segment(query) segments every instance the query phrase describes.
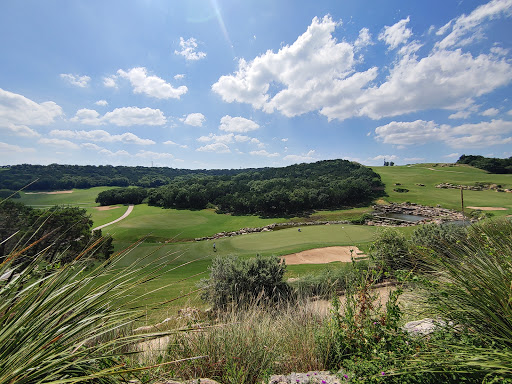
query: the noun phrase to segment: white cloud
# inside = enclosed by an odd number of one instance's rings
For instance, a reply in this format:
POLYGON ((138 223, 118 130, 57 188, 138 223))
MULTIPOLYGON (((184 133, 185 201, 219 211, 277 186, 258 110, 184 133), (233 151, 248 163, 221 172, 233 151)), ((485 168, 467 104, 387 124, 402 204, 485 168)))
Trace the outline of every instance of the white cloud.
POLYGON ((404 161, 410 163, 416 162, 415 163, 419 162, 423 162, 427 159, 420 157, 412 157, 410 158, 404 158, 404 161))
POLYGON ((185 74, 176 74, 174 77, 175 80, 181 80, 185 78, 185 74))
POLYGON ((219 128, 220 130, 228 132, 244 133, 255 130, 259 129, 260 127, 258 124, 251 120, 241 117, 233 117, 226 115, 221 118, 219 128))
POLYGON ((74 117, 69 120, 72 122, 77 122, 81 124, 90 125, 99 125, 104 124, 104 123, 100 117, 100 115, 97 111, 89 109, 84 108, 77 111, 74 117))
POLYGON ((125 107, 121 108, 117 108, 110 112, 108 112, 102 117, 97 111, 89 109, 81 109, 77 111, 74 117, 70 119, 70 121, 88 125, 102 125, 106 123, 111 123, 120 126, 145 125, 157 126, 166 124, 166 119, 162 111, 158 109, 131 107, 125 107))
POLYGON ((60 74, 60 77, 68 82, 73 85, 84 88, 88 86, 91 79, 89 76, 82 76, 70 74, 60 74))
POLYGON ((394 121, 383 126, 380 126, 375 129, 376 139, 386 144, 405 145, 410 145, 423 144, 429 142, 441 140, 444 136, 444 130, 441 128, 433 121, 416 120, 412 122, 400 122, 394 121))
POLYGON ((13 131, 12 125, 18 126, 25 125, 48 125, 54 122, 55 118, 63 115, 62 108, 54 102, 48 101, 39 104, 21 95, 0 89, 0 127, 10 127, 13 131))
POLYGON ((389 44, 389 49, 395 49, 400 45, 406 42, 412 34, 412 30, 406 27, 410 20, 410 16, 405 19, 403 19, 391 26, 385 26, 383 31, 379 35, 378 39, 384 41, 388 46, 389 44))
POLYGON ((512 109, 508 111, 507 114, 512 116, 512 109))
POLYGON ((142 150, 135 154, 136 158, 137 157, 155 159, 173 159, 174 157, 172 154, 168 153, 164 153, 149 151, 142 150))
POLYGON ((299 155, 288 155, 283 158, 283 160, 288 161, 295 162, 293 163, 307 162, 311 162, 316 160, 314 156, 315 152, 315 150, 310 150, 307 154, 299 155))
POLYGON ((502 16, 509 17, 512 15, 512 0, 492 0, 489 3, 479 6, 468 15, 463 15, 451 21, 439 30, 437 34, 441 35, 448 31, 451 27, 451 32, 441 41, 436 44, 437 48, 444 49, 454 46, 462 46, 470 43, 482 35, 479 28, 482 23, 487 20, 497 19, 502 16))
POLYGON ((194 61, 202 59, 206 57, 206 52, 197 51, 198 44, 195 38, 190 38, 184 41, 183 37, 180 37, 180 42, 179 44, 181 48, 181 51, 175 50, 175 54, 183 56, 186 60, 190 60, 194 61))
POLYGON ((117 82, 116 84, 117 76, 113 75, 113 76, 103 78, 103 85, 108 88, 117 88, 117 82))
POLYGON ((140 138, 132 133, 128 132, 118 135, 113 135, 106 131, 102 130, 83 131, 61 130, 53 130, 49 132, 51 136, 70 139, 99 142, 121 142, 126 144, 147 145, 155 144, 154 140, 140 138))
POLYGON ((279 153, 270 153, 265 150, 260 150, 258 151, 250 151, 249 153, 250 155, 254 155, 268 157, 278 157, 279 155, 279 153))
POLYGON ((87 149, 99 151, 103 149, 105 149, 104 148, 97 145, 93 143, 82 143, 80 146, 87 149))
POLYGON ((377 139, 387 144, 400 145, 419 145, 431 142, 442 142, 453 148, 483 148, 494 145, 505 144, 511 142, 512 138, 506 135, 512 135, 512 121, 496 120, 471 124, 465 124, 453 127, 448 125, 439 125, 432 121, 417 120, 413 122, 398 122, 394 121, 384 126, 377 127, 375 131, 377 139))
MULTIPOLYGON (((307 30, 290 46, 286 45, 277 52, 268 51, 250 61, 240 59, 237 70, 234 74, 221 76, 211 89, 221 96, 224 101, 247 103, 268 113, 278 111, 289 117, 317 110, 329 119, 343 120, 354 117, 368 117, 376 119, 432 109, 446 109, 458 111, 471 107, 477 98, 511 82, 512 78, 512 66, 506 59, 490 54, 473 55, 459 49, 454 51, 436 50, 421 58, 416 55, 421 44, 414 41, 401 49, 385 80, 379 85, 372 84, 379 74, 378 68, 373 67, 361 72, 356 71, 357 62, 354 58, 354 46, 344 42, 337 42, 333 35, 337 24, 327 15, 322 19, 315 18, 307 30)), ((397 43, 405 38, 390 41, 397 43)), ((408 19, 403 19, 403 27, 408 19)))
POLYGON ((459 153, 454 152, 456 153, 451 153, 447 155, 444 155, 443 158, 458 158, 460 157, 459 153))
POLYGON ((201 113, 192 113, 187 115, 186 116, 186 117, 180 119, 183 123, 191 126, 202 127, 203 124, 206 119, 204 115, 201 113))
POLYGON ((393 162, 398 160, 399 158, 398 156, 394 155, 379 155, 369 159, 375 161, 381 160, 386 161, 393 161, 393 162))
POLYGON ((281 140, 282 142, 286 142, 290 139, 286 138, 282 138, 281 140))
POLYGON ((160 109, 153 109, 148 107, 144 108, 132 107, 124 107, 122 108, 117 108, 112 111, 105 114, 103 120, 110 122, 119 126, 144 125, 157 126, 166 124, 166 118, 160 109))
POLYGON ((499 113, 499 109, 495 108, 490 108, 482 112, 481 113, 482 116, 495 116, 499 113))
POLYGON ((461 110, 463 111, 459 111, 448 116, 449 119, 467 119, 471 114, 472 113, 468 110, 461 110))
POLYGON ((105 100, 99 100, 95 102, 96 105, 101 106, 108 106, 108 102, 105 100))
POLYGON ((1 126, 0 127, 0 131, 5 130, 10 133, 17 136, 24 137, 39 137, 40 135, 39 133, 25 125, 17 125, 10 123, 5 124, 7 125, 1 126))
POLYGON ((226 144, 219 142, 214 143, 210 144, 197 148, 196 151, 207 152, 225 153, 229 153, 231 152, 229 148, 226 144))
POLYGON ((218 135, 211 133, 207 136, 202 136, 197 139, 197 141, 202 142, 211 142, 228 144, 234 142, 234 135, 233 133, 222 135, 218 135))
POLYGON ((0 152, 5 154, 8 153, 31 153, 37 151, 33 148, 31 148, 21 147, 17 145, 12 145, 7 143, 1 142, 0 143, 0 152))
POLYGON ((189 147, 186 145, 181 145, 171 140, 169 140, 162 143, 165 145, 173 145, 178 146, 185 149, 189 147))
POLYGON ((148 76, 147 69, 144 67, 131 68, 128 72, 121 69, 117 72, 119 76, 128 79, 133 87, 133 92, 137 94, 141 93, 160 99, 167 99, 171 98, 180 99, 181 95, 187 93, 188 89, 187 87, 182 85, 177 88, 175 88, 164 80, 156 76, 148 76))
POLYGON ((372 45, 373 43, 371 39, 371 35, 368 28, 363 28, 359 31, 359 35, 357 39, 354 43, 354 45, 356 49, 360 49, 367 46, 372 45))
POLYGON ((68 140, 56 139, 42 138, 38 140, 38 143, 58 147, 64 149, 79 149, 78 145, 68 140))

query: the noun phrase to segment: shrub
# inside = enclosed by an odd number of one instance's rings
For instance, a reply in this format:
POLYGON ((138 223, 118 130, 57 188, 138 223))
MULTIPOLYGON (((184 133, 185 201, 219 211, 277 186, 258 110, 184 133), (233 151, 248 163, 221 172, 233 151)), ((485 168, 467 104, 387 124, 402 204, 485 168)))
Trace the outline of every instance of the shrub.
POLYGON ((242 305, 250 303, 274 303, 289 298, 290 290, 288 285, 282 280, 286 269, 284 262, 275 257, 259 257, 248 259, 240 259, 235 256, 221 256, 213 259, 209 278, 201 280, 199 286, 204 289, 202 296, 203 300, 207 301, 214 309, 225 309, 229 304, 242 305))
POLYGON ((456 242, 465 238, 467 232, 464 226, 449 223, 440 225, 433 223, 418 226, 414 231, 411 238, 411 241, 414 245, 429 248, 441 252, 452 244, 456 243, 456 242))
POLYGON ((395 228, 385 228, 377 232, 375 239, 370 246, 370 256, 371 258, 379 268, 393 276, 397 270, 406 269, 411 266, 411 259, 409 249, 409 243, 403 234, 395 228))

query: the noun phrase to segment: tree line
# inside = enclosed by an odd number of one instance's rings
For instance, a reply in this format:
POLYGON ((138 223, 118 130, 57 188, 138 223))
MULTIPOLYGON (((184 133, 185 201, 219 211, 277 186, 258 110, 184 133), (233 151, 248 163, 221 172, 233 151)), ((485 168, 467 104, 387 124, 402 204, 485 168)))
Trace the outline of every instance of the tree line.
POLYGON ((485 170, 490 173, 499 174, 512 174, 512 157, 507 158, 503 159, 499 158, 490 158, 479 155, 467 155, 463 154, 457 161, 457 164, 467 164, 474 167, 485 170))
POLYGON ((148 204, 166 208, 189 209, 202 209, 214 205, 219 213, 250 214, 258 214, 267 216, 295 214, 318 209, 333 209, 367 203, 374 198, 383 194, 384 186, 379 175, 372 170, 357 163, 344 160, 327 160, 309 164, 299 164, 281 168, 268 168, 256 170, 250 170, 234 175, 213 176, 209 175, 192 175, 176 178, 166 185, 150 190, 148 194, 148 204))

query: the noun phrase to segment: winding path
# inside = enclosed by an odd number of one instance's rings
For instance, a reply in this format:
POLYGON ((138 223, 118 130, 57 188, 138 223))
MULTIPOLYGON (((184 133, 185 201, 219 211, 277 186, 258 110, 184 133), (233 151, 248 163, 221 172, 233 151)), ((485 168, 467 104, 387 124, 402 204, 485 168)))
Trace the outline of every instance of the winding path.
POLYGON ((134 205, 132 204, 130 205, 129 205, 126 211, 122 216, 115 220, 105 224, 92 229, 92 231, 98 230, 113 224, 118 222, 122 220, 128 216, 133 211, 134 205))

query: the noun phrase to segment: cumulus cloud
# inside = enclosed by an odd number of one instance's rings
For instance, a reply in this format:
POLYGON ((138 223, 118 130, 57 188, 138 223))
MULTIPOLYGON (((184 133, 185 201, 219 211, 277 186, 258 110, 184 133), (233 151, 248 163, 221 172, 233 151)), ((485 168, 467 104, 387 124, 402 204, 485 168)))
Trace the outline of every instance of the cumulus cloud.
POLYGON ((396 48, 400 45, 406 42, 412 35, 412 30, 406 27, 410 20, 410 16, 405 19, 403 19, 391 26, 385 26, 383 31, 379 35, 378 39, 384 41, 388 45, 391 50, 396 48))
POLYGON ((453 148, 484 148, 490 146, 504 144, 511 142, 512 138, 512 121, 497 120, 493 120, 489 122, 484 122, 454 126, 446 125, 439 125, 432 121, 417 120, 413 122, 398 122, 394 121, 386 125, 375 128, 376 139, 387 144, 400 145, 420 145, 431 142, 443 142, 453 148))
POLYGON ((70 74, 60 74, 60 77, 65 80, 69 83, 75 86, 81 87, 83 88, 88 86, 91 79, 89 76, 82 76, 70 74))
POLYGON ((175 80, 181 80, 185 78, 185 74, 176 74, 174 77, 175 80))
POLYGON ((456 153, 452 153, 442 156, 445 158, 458 158, 460 157, 459 153, 458 153, 454 152, 456 153))
POLYGON ((79 149, 78 145, 68 140, 58 139, 42 138, 38 140, 38 143, 46 145, 49 145, 61 148, 62 149, 79 149))
POLYGON ((4 130, 12 134, 17 136, 31 138, 35 137, 39 137, 40 135, 39 133, 25 125, 17 125, 10 123, 5 124, 7 125, 1 126, 0 125, 0 130, 4 130))
POLYGON ((108 102, 105 100, 99 100, 95 102, 96 105, 101 106, 108 106, 108 102))
POLYGON ((108 88, 117 88, 117 82, 116 84, 117 76, 113 75, 113 76, 103 78, 103 85, 108 88))
POLYGON ((471 114, 472 113, 468 110, 463 110, 449 115, 448 118, 451 119, 468 119, 471 114))
POLYGON ((171 145, 178 146, 185 149, 189 147, 186 145, 181 145, 171 140, 168 140, 162 143, 165 145, 171 145))
POLYGON ((278 157, 279 155, 279 153, 270 153, 265 150, 260 150, 256 151, 250 151, 249 154, 252 155, 267 157, 278 157))
POLYGON ((206 119, 204 115, 201 113, 191 113, 180 119, 184 124, 192 126, 201 127, 206 119))
POLYGON ((181 51, 175 50, 174 54, 183 56, 187 60, 196 61, 202 59, 206 57, 206 52, 197 51, 198 46, 197 42, 195 38, 190 38, 186 40, 182 37, 180 37, 180 42, 179 44, 181 48, 181 51))
POLYGON ((102 130, 98 130, 86 131, 82 130, 78 131, 66 130, 50 130, 50 136, 84 141, 105 142, 121 142, 126 144, 147 145, 155 144, 154 140, 140 138, 132 133, 128 132, 118 135, 113 135, 106 131, 102 130))
POLYGON ((120 126, 145 125, 156 126, 164 125, 166 123, 166 119, 162 111, 158 109, 131 107, 125 107, 121 108, 117 108, 110 112, 108 112, 102 117, 97 111, 89 109, 81 109, 77 111, 74 117, 69 120, 71 121, 86 125, 102 125, 106 123, 111 123, 120 126))
POLYGON ((315 150, 310 150, 308 153, 300 155, 288 155, 283 158, 283 160, 296 163, 307 162, 311 162, 316 160, 314 156, 315 152, 315 150))
POLYGON ((219 128, 220 130, 228 132, 244 133, 255 130, 259 129, 260 127, 258 124, 251 120, 241 117, 233 117, 226 115, 221 118, 219 128))
MULTIPOLYGON (((435 49, 425 56, 419 58, 418 53, 422 44, 416 40, 405 45, 397 52, 396 60, 389 68, 389 74, 379 83, 375 83, 380 73, 376 66, 362 71, 357 70, 359 62, 353 57, 357 47, 346 42, 338 42, 333 36, 337 23, 326 15, 323 19, 315 18, 307 29, 293 44, 283 46, 278 52, 268 51, 250 61, 239 59, 237 71, 232 74, 222 76, 211 87, 226 102, 247 103, 268 113, 279 112, 288 117, 296 116, 316 110, 329 119, 343 120, 355 117, 368 117, 375 119, 406 114, 429 109, 467 110, 475 104, 475 99, 510 83, 512 79, 512 64, 503 57, 492 53, 475 55, 460 49, 450 50, 435 49)), ((412 34, 407 27, 408 18, 384 30, 380 36, 393 48, 406 42, 412 34)))
POLYGON ((142 93, 154 98, 163 99, 169 99, 171 98, 180 99, 181 95, 187 93, 188 89, 186 86, 180 86, 175 88, 164 80, 156 76, 148 75, 146 67, 136 67, 138 68, 133 68, 128 71, 118 70, 118 75, 123 78, 128 79, 133 87, 133 92, 137 94, 142 93))
POLYGON ((244 143, 246 142, 255 145, 262 149, 265 145, 261 141, 256 138, 253 138, 249 136, 243 135, 236 135, 232 133, 222 135, 218 135, 211 133, 207 136, 202 136, 197 139, 197 141, 202 142, 210 142, 217 143, 230 144, 235 142, 240 143, 244 143))
POLYGON ((495 116, 499 113, 499 109, 495 108, 490 108, 482 112, 481 113, 482 116, 495 116))
POLYGON ((396 161, 400 158, 398 156, 394 155, 378 155, 374 157, 369 160, 378 161, 380 160, 385 161, 396 161))
MULTIPOLYGON (((34 125, 48 125, 54 122, 56 118, 63 115, 62 107, 53 102, 49 101, 41 103, 37 103, 21 95, 0 89, 0 127, 19 126, 25 125, 29 126, 34 125)), ((15 128, 10 128, 14 130, 15 128)))
POLYGON ((453 46, 463 46, 472 42, 482 34, 479 28, 484 21, 489 20, 496 19, 502 16, 509 17, 512 15, 512 0, 493 0, 488 3, 478 7, 468 15, 463 15, 449 22, 438 31, 437 35, 442 35, 451 29, 451 32, 442 40, 435 45, 441 49, 446 49, 453 46))
POLYGON ((229 153, 231 152, 228 146, 225 144, 221 142, 215 142, 217 143, 208 144, 204 146, 197 148, 196 151, 205 152, 225 153, 229 153))
POLYGON ((363 28, 359 31, 359 35, 357 39, 354 43, 354 45, 356 49, 360 49, 369 45, 372 45, 371 35, 368 28, 363 28))

